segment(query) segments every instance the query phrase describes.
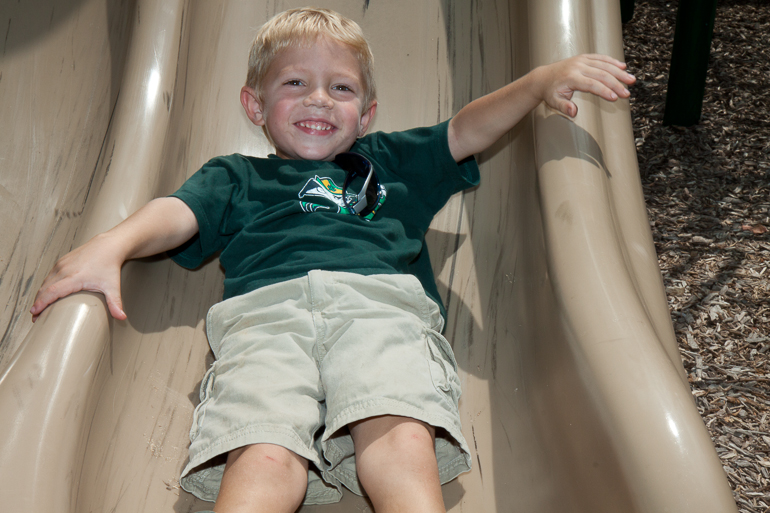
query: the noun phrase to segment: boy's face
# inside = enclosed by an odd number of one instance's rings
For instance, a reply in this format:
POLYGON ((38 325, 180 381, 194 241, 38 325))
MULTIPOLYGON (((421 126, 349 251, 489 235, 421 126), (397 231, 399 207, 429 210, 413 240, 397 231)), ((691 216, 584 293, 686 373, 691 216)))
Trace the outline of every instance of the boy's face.
POLYGON ((262 102, 253 89, 245 86, 241 92, 241 101, 249 117, 256 125, 265 127, 279 157, 288 159, 331 160, 339 153, 348 151, 358 137, 365 133, 376 109, 376 101, 371 105, 363 105, 363 82, 359 63, 351 48, 343 44, 324 38, 319 38, 311 46, 289 47, 280 51, 273 60, 260 87, 262 102))

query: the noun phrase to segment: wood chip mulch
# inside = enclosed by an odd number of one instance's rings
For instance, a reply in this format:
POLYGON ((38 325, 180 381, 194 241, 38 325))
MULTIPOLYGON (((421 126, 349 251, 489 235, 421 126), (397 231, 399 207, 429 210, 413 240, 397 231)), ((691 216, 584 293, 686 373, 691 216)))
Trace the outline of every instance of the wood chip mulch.
POLYGON ((698 409, 714 442, 741 513, 770 512, 770 252, 770 38, 770 0, 719 0, 700 124, 685 128, 662 125, 677 8, 677 1, 649 0, 637 2, 633 19, 624 25, 625 53, 629 69, 638 79, 632 90, 631 105, 640 170, 655 242, 680 351, 698 409))

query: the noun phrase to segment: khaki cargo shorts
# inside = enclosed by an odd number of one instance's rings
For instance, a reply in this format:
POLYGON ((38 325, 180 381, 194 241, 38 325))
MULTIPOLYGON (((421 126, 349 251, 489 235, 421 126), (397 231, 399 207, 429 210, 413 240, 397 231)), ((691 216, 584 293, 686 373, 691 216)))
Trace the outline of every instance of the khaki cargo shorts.
POLYGON ((231 450, 255 443, 270 443, 282 446, 311 461, 305 504, 324 504, 340 501, 342 485, 360 495, 364 492, 356 476, 354 446, 346 425, 362 419, 386 414, 415 418, 437 428, 435 445, 441 482, 447 482, 470 469, 470 452, 461 431, 458 409, 460 386, 451 347, 440 333, 444 324, 437 305, 427 296, 418 280, 410 275, 363 275, 313 270, 305 277, 273 285, 213 305, 207 316, 207 335, 216 360, 203 378, 190 436, 189 462, 182 473, 181 486, 201 499, 215 501, 224 469, 224 456, 231 450))

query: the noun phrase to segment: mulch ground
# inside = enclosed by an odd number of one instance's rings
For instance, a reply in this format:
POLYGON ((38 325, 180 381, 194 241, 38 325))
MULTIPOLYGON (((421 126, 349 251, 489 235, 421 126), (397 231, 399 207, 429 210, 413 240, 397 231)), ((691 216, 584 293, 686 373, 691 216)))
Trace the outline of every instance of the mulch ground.
POLYGON ((678 1, 650 0, 637 2, 633 19, 624 25, 626 59, 638 82, 632 89, 631 105, 640 170, 654 239, 681 354, 696 403, 717 449, 741 513, 770 513, 770 232, 770 0, 723 0, 718 3, 701 122, 689 128, 662 126, 678 1))

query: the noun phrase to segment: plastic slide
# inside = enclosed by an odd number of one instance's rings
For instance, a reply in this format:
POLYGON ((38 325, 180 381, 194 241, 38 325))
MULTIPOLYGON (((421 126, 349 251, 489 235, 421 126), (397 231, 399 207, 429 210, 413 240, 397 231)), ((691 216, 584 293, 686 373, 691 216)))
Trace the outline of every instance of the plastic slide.
MULTIPOLYGON (((245 77, 248 46, 256 28, 273 14, 299 2, 266 0, 38 0, 0 3, 0 292, 5 307, 0 318, 0 503, 5 511, 17 513, 192 512, 211 508, 178 488, 178 477, 187 456, 188 431, 200 381, 211 359, 203 328, 206 310, 221 297, 222 274, 216 260, 191 273, 160 257, 127 263, 122 273, 127 322, 109 319, 101 296, 82 292, 53 304, 33 326, 27 310, 44 277, 59 256, 117 223, 152 198, 170 193, 211 156, 236 152, 263 156, 272 151, 262 133, 245 118, 237 97, 245 77)), ((679 358, 643 201, 627 101, 608 103, 578 94, 579 113, 574 122, 541 107, 479 158, 483 185, 451 200, 428 233, 433 263, 449 313, 447 336, 455 348, 463 382, 462 421, 473 454, 474 470, 444 487, 446 506, 453 512, 727 513, 737 511, 722 468, 695 405, 679 358)), ((380 104, 374 130, 396 130, 443 121, 468 102, 543 64, 583 52, 601 52, 622 58, 620 15, 617 0, 473 0, 329 0, 322 3, 359 21, 374 48, 380 104)), ((365 512, 370 505, 348 492, 340 505, 301 509, 305 511, 365 512)))

